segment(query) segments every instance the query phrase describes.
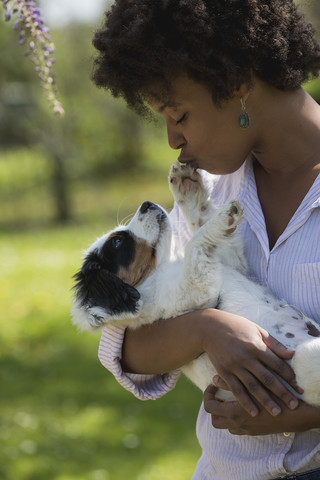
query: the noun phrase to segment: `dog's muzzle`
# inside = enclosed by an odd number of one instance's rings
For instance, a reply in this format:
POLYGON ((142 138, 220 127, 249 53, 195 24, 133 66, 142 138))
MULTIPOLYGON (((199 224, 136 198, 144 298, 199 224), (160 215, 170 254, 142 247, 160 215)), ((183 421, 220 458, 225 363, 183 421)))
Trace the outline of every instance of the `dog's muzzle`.
POLYGON ((154 210, 159 212, 157 216, 156 217, 159 223, 162 223, 167 217, 167 215, 162 208, 152 202, 148 201, 145 201, 141 206, 140 208, 140 212, 141 214, 145 214, 150 211, 154 210))

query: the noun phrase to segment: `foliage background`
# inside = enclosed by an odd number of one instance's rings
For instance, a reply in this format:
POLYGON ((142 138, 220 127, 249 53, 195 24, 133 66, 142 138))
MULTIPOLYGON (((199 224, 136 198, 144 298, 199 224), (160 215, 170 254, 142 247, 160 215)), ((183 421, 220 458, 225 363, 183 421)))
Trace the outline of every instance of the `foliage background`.
MULTIPOLYGON (((190 478, 200 452, 195 435, 195 421, 201 398, 200 392, 183 378, 175 390, 156 402, 141 402, 122 389, 99 363, 97 357, 98 337, 77 333, 70 323, 69 312, 72 295, 72 276, 79 268, 82 251, 97 237, 120 221, 125 221, 143 200, 150 199, 170 209, 172 202, 167 186, 167 170, 177 155, 167 147, 163 125, 144 123, 126 109, 123 104, 93 86, 90 80, 93 51, 91 44, 92 33, 99 20, 82 23, 65 20, 60 27, 57 23, 52 30, 52 38, 56 45, 56 77, 66 114, 62 120, 54 117, 47 106, 45 96, 39 89, 36 75, 17 40, 11 24, 0 23, 0 227, 0 323, 0 479, 7 480, 120 480, 127 478, 135 480, 185 479, 190 478)), ((319 25, 320 12, 318 0, 313 0, 303 5, 315 25, 319 25)), ((320 83, 316 81, 305 86, 316 99, 320 100, 320 83)), ((78 7, 88 2, 78 1, 78 7)), ((47 0, 42 2, 45 11, 47 0)))

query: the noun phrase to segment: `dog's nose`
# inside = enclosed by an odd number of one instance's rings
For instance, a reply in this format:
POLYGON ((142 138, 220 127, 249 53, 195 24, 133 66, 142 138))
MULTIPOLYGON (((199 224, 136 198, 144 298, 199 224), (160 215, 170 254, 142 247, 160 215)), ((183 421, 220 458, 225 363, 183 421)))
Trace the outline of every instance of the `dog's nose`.
POLYGON ((141 205, 140 210, 141 213, 145 213, 149 210, 152 210, 157 208, 157 206, 153 203, 149 201, 146 201, 141 205))

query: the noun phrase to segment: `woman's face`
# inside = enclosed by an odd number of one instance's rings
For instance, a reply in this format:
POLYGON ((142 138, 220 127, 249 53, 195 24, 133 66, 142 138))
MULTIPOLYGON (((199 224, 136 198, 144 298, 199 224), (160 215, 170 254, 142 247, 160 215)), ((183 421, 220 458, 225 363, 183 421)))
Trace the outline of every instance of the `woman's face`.
MULTIPOLYGON (((239 126, 239 117, 241 110, 240 93, 230 100, 224 102, 221 108, 217 108, 213 103, 210 91, 203 85, 185 77, 181 77, 172 82, 173 94, 169 101, 164 104, 153 102, 149 102, 152 109, 162 116, 166 122, 169 146, 174 149, 180 150, 179 161, 190 164, 195 168, 201 168, 213 174, 227 174, 236 171, 243 163, 254 147, 253 128, 243 129, 239 126)), ((250 95, 247 104, 247 110, 250 116, 250 95)))

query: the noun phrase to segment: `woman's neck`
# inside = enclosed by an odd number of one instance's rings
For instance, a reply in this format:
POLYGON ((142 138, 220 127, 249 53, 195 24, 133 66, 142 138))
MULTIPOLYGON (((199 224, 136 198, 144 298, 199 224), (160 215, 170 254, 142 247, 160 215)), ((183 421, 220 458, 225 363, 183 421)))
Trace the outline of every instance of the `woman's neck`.
POLYGON ((252 123, 257 122, 257 140, 252 152, 257 161, 266 174, 277 182, 284 178, 291 179, 298 178, 312 171, 320 172, 320 106, 302 89, 292 90, 288 92, 280 91, 261 82, 262 86, 258 83, 255 97, 254 101, 260 99, 258 103, 253 103, 254 109, 252 123))
POLYGON ((254 171, 258 195, 264 216, 271 249, 285 229, 311 187, 320 172, 320 106, 302 89, 286 92, 280 91, 258 80, 252 92, 252 127, 254 131, 256 141, 252 153, 254 157, 254 171))

